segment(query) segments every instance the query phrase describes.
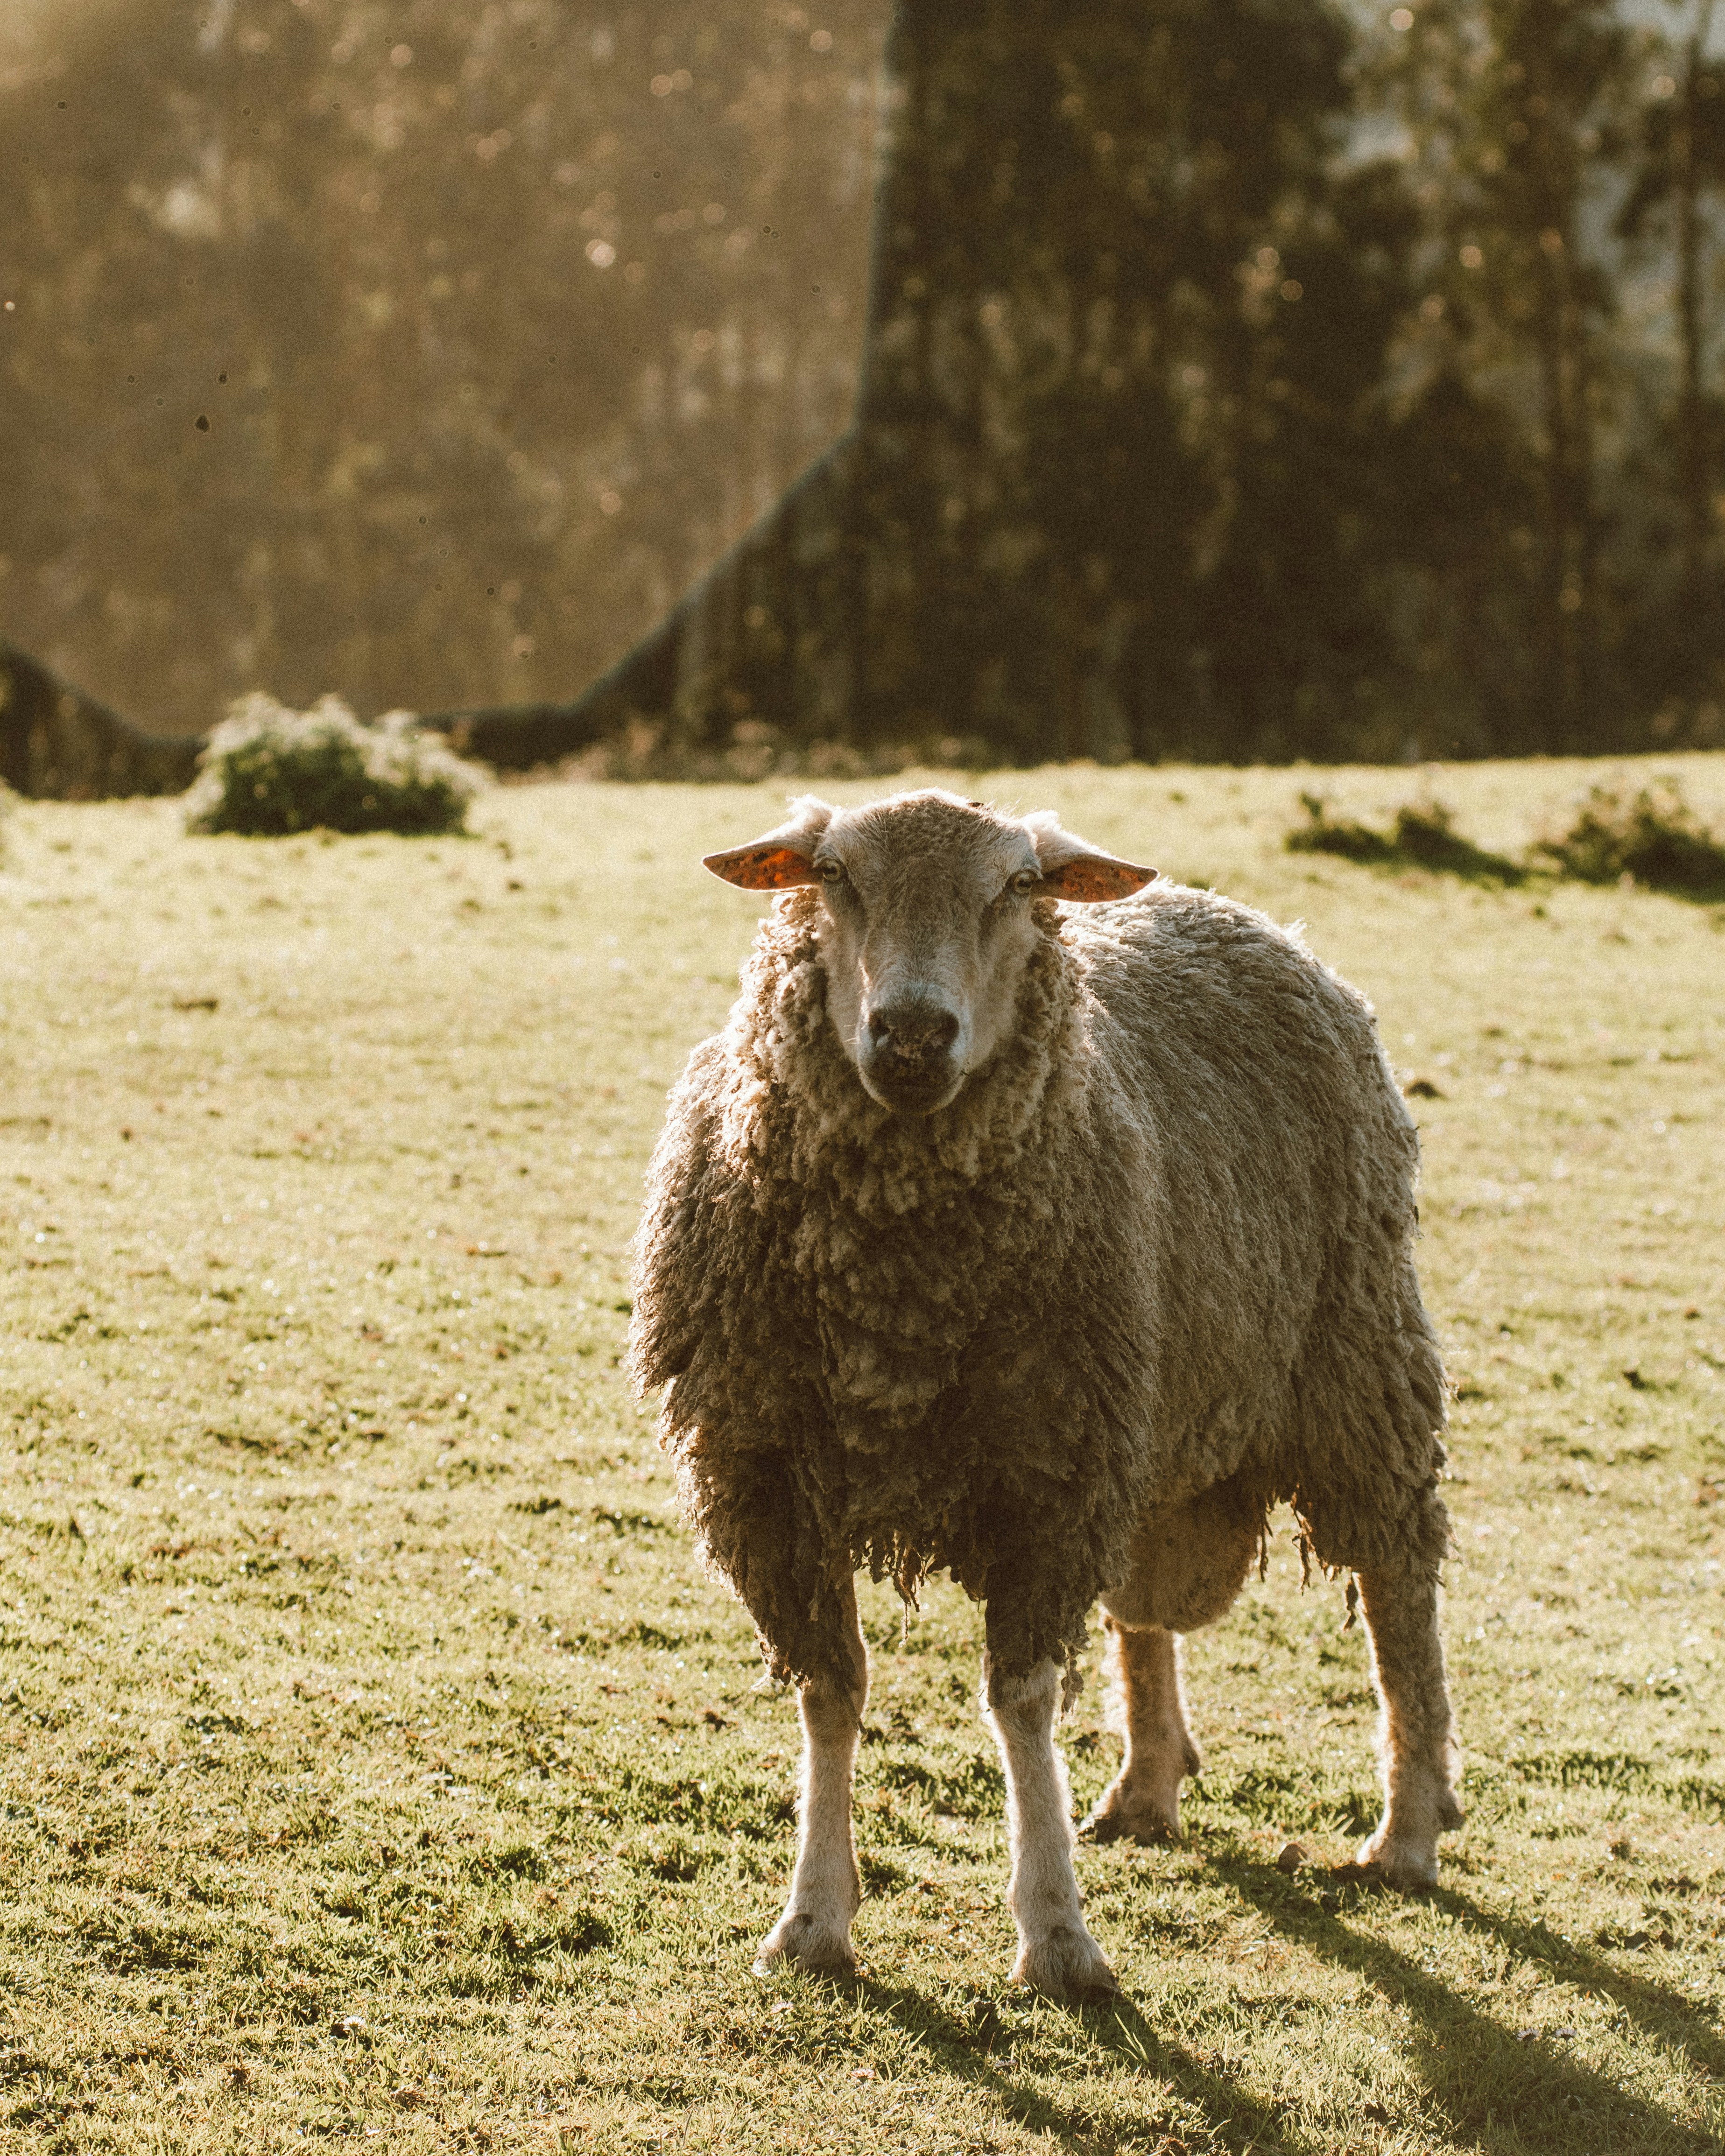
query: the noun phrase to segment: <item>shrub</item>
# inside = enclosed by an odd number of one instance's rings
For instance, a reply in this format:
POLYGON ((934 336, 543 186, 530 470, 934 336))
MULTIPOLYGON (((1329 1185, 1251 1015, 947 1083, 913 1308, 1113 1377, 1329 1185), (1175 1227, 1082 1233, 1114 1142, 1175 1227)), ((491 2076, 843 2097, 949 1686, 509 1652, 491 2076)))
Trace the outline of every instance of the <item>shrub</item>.
POLYGON ((1433 871, 1455 875, 1471 880, 1517 884, 1524 880, 1527 871, 1515 863, 1476 844, 1454 829, 1453 813, 1444 804, 1435 801, 1420 805, 1405 805, 1396 813, 1392 843, 1399 857, 1433 871))
POLYGON ((1302 791, 1300 798, 1309 821, 1286 834, 1285 846, 1290 851, 1325 853, 1358 863, 1386 863, 1396 858, 1394 844, 1386 836, 1356 822, 1334 823, 1328 819, 1328 805, 1322 797, 1302 791))
POLYGON ((1725 842, 1702 824, 1685 800, 1676 779, 1661 778, 1630 797, 1611 786, 1596 785, 1589 791, 1566 832, 1539 839, 1534 851, 1555 864, 1565 875, 1597 885, 1630 880, 1649 888, 1697 898, 1725 896, 1725 842))
POLYGON ((1284 843, 1288 850, 1327 853, 1361 864, 1419 867, 1476 880, 1514 884, 1523 880, 1525 871, 1512 862, 1476 845, 1455 829, 1452 810, 1436 801, 1404 805, 1397 813, 1390 832, 1383 834, 1358 822, 1332 822, 1323 798, 1303 792, 1300 798, 1309 820, 1287 834, 1284 843))
POLYGON ((449 834, 463 829, 467 804, 485 779, 480 768, 455 757, 441 742, 418 732, 410 714, 394 712, 372 725, 362 724, 339 699, 327 695, 310 711, 297 713, 259 691, 233 705, 228 718, 215 729, 199 759, 200 775, 186 798, 187 829, 195 833, 279 836, 320 828, 343 833, 389 831, 409 835, 449 834))

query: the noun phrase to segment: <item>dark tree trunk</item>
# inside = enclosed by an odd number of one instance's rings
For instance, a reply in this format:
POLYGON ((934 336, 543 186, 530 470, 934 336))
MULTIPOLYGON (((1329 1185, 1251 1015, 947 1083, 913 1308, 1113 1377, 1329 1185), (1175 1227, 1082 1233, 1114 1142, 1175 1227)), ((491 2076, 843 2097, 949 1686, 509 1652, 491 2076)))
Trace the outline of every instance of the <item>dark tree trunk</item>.
POLYGON ((1587 330, 1574 290, 1568 244, 1561 229, 1549 226, 1543 235, 1546 259, 1538 330, 1542 393, 1547 439, 1546 477, 1547 521, 1543 589, 1553 722, 1543 746, 1551 752, 1574 753, 1585 748, 1592 702, 1591 638, 1594 623, 1597 552, 1593 494, 1593 454, 1587 330))
POLYGON ((1544 516, 1540 608, 1546 686, 1544 721, 1538 746, 1547 752, 1576 753, 1590 747, 1595 701, 1598 536, 1594 492, 1594 357, 1589 272, 1576 254, 1583 171, 1574 92, 1545 18, 1538 13, 1525 22, 1527 54, 1527 240, 1538 251, 1532 331, 1538 366, 1544 445, 1544 516))
MULTIPOLYGON (((1290 384, 1285 326, 1307 289, 1285 259, 1339 88, 1345 33, 1319 0, 901 0, 887 52, 891 99, 877 186, 871 290, 858 399, 850 431, 636 649, 567 711, 571 744, 635 728, 673 752, 710 754, 762 730, 787 743, 972 747, 1008 757, 1263 752, 1337 604, 1356 607, 1363 578, 1352 572, 1317 598, 1306 566, 1327 556, 1322 500, 1281 438, 1317 401, 1290 384)), ((1357 357, 1313 359, 1344 403, 1368 384, 1378 356, 1368 340, 1357 357)))
POLYGON ((1683 531, 1682 585, 1684 611, 1694 634, 1702 630, 1702 615, 1713 613, 1707 575, 1712 518, 1708 427, 1704 376, 1705 316, 1703 222, 1702 218, 1698 108, 1713 1, 1703 0, 1687 47, 1674 146, 1678 259, 1677 293, 1681 352, 1679 424, 1683 531))

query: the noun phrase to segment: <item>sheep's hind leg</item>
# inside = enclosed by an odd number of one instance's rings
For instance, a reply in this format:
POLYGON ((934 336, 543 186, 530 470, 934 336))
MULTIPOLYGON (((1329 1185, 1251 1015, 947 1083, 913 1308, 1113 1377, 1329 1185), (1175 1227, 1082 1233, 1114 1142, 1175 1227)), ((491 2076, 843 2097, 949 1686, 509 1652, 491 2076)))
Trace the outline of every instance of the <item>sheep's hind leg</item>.
POLYGON ((1371 1647, 1373 1679, 1384 1708, 1379 1736, 1388 1804, 1383 1820, 1357 1855, 1357 1868, 1401 1891, 1419 1891, 1436 1881, 1438 1835, 1464 1823, 1455 1784, 1458 1763, 1438 1620, 1436 1581, 1429 1570, 1413 1561, 1361 1569, 1358 1575, 1371 1647))
POLYGON ((854 1587, 847 1578, 845 1592, 849 1634, 839 1640, 840 1664, 802 1683, 798 1703, 804 1738, 797 1861, 786 1909, 759 1951, 754 1966, 762 1974, 783 1959, 815 1973, 845 1974, 855 1969, 849 1930, 861 1898, 851 1821, 853 1771, 867 1692, 867 1658, 857 1620, 854 1587))
POLYGON ((1054 1723, 1063 1690, 1060 1667, 1048 1660, 1017 1679, 984 1675, 985 1712, 999 1746, 1008 1785, 1007 1807, 1012 1871, 1008 1898, 1019 1938, 1014 1979, 1056 1996, 1106 1995, 1117 1989, 1112 1971, 1086 1925, 1074 1868, 1070 1795, 1064 1766, 1054 1742, 1054 1723))
POLYGON ((1231 1481, 1213 1486, 1189 1502, 1146 1512, 1134 1536, 1127 1577, 1103 1597, 1111 1645, 1109 1666, 1114 1686, 1111 1703, 1125 1741, 1122 1770, 1084 1825, 1086 1834, 1101 1842, 1128 1837, 1141 1841, 1178 1835, 1180 1782, 1199 1771, 1202 1761, 1188 1726, 1181 1669, 1182 1635, 1218 1620, 1231 1606, 1246 1576, 1262 1530, 1263 1507, 1250 1489, 1231 1481))
POLYGON ((1179 1787, 1183 1777, 1199 1772, 1202 1759, 1188 1727, 1179 1663, 1180 1643, 1173 1633, 1160 1626, 1126 1627, 1111 1615, 1104 1618, 1109 1637, 1108 1666, 1125 1746, 1121 1770, 1085 1822, 1082 1832, 1099 1843, 1128 1838, 1141 1842, 1177 1837, 1179 1831, 1179 1787))

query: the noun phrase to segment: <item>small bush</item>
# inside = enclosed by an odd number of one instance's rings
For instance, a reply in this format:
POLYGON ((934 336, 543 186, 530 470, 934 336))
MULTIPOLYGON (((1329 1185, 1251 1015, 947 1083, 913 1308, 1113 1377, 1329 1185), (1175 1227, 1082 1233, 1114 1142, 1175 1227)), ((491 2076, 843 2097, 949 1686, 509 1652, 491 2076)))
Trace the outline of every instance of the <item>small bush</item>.
POLYGON ((1391 843, 1398 857, 1435 872, 1452 874, 1471 880, 1520 884, 1527 872, 1517 865, 1476 845, 1454 829, 1453 813, 1442 803, 1430 802, 1421 805, 1405 805, 1397 812, 1391 843))
POLYGON ((1290 851, 1325 853, 1361 864, 1381 864, 1394 860, 1397 850, 1389 838, 1356 822, 1332 823, 1328 815, 1328 804, 1322 797, 1302 791, 1300 798, 1309 821, 1286 834, 1285 846, 1290 851))
POLYGON ((458 758, 441 742, 418 732, 410 714, 392 713, 373 725, 362 724, 339 699, 327 695, 310 711, 297 713, 259 691, 239 701, 213 733, 200 758, 200 776, 186 798, 187 828, 194 833, 278 836, 319 829, 351 834, 387 831, 411 835, 446 834, 463 829, 467 805, 485 779, 479 767, 458 758))
POLYGON ((1629 880, 1648 888, 1692 897, 1725 896, 1725 843, 1696 817, 1676 780, 1666 778, 1629 797, 1611 786, 1596 785, 1589 791, 1566 832, 1538 840, 1534 850, 1571 877, 1596 885, 1629 880))
POLYGON ((1356 822, 1332 822, 1323 797, 1303 792, 1300 798, 1308 821, 1287 834, 1284 844, 1291 852, 1323 852, 1359 864, 1393 866, 1414 866, 1473 880, 1514 884, 1523 880, 1525 871, 1512 862, 1477 846, 1455 830, 1453 812, 1439 801, 1404 805, 1397 813, 1390 832, 1383 833, 1356 822))

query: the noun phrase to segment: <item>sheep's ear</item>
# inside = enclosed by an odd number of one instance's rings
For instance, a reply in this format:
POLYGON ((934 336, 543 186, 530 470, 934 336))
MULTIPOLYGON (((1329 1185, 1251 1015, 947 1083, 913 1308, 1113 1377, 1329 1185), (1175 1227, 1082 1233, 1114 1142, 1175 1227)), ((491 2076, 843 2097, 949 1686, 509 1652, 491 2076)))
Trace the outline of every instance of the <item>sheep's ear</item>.
POLYGON ((1061 829, 1052 811, 1026 819, 1042 871, 1042 893, 1070 902, 1096 903, 1127 897, 1152 880, 1158 871, 1116 858, 1061 829))
POLYGON ((811 864, 814 849, 834 812, 830 807, 809 795, 793 801, 793 820, 749 844, 704 857, 703 865, 717 876, 736 886, 750 890, 778 890, 819 882, 811 864))
POLYGON ((749 890, 778 890, 817 881, 809 854, 771 835, 747 845, 704 857, 703 866, 732 886, 749 890))

